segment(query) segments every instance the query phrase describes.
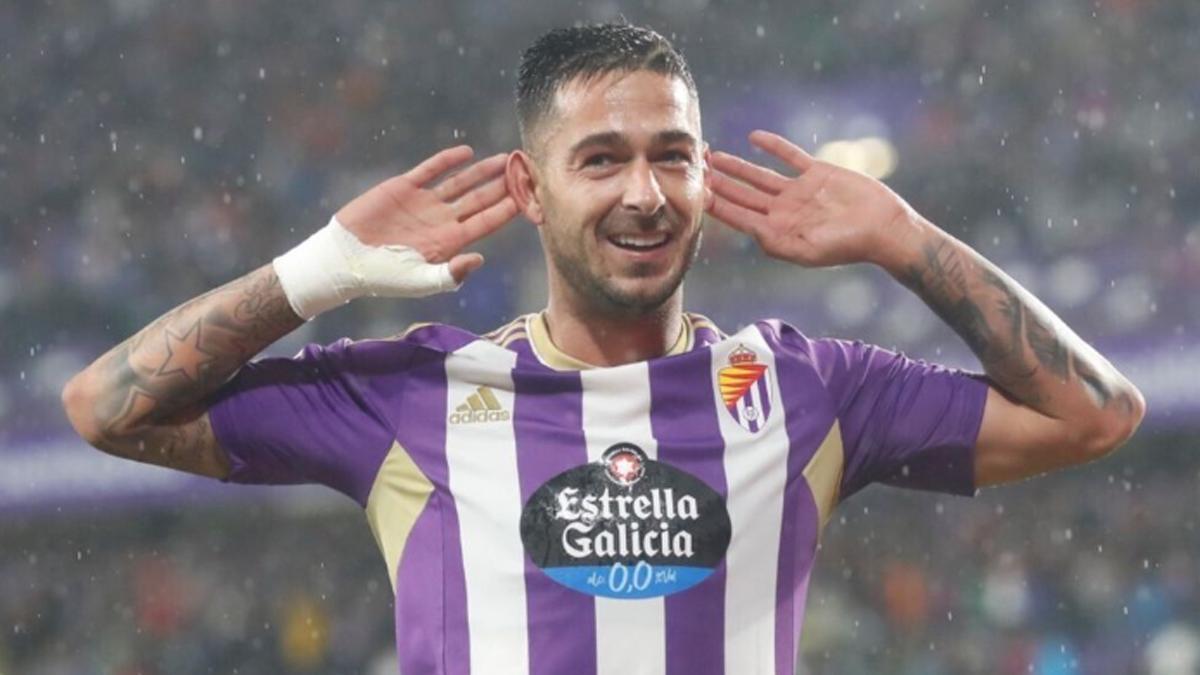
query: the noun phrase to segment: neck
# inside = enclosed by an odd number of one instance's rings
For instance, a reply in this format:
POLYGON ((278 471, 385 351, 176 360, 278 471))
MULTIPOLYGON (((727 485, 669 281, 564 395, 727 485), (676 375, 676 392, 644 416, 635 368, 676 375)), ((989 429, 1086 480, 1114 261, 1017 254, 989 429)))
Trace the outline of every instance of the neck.
POLYGON ((574 358, 597 367, 609 367, 661 357, 676 343, 684 326, 682 312, 682 294, 681 289, 661 306, 647 313, 634 315, 616 315, 601 313, 551 298, 545 314, 551 340, 559 350, 574 358))

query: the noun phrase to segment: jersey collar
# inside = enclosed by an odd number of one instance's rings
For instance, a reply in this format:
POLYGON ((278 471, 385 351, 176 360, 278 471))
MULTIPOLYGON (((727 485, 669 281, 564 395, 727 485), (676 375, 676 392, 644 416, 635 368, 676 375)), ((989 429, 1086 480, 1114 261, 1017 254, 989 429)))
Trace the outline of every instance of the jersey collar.
MULTIPOLYGON (((551 340, 544 311, 526 316, 526 331, 535 356, 545 365, 556 370, 585 370, 599 367, 569 355, 559 349, 551 340)), ((665 355, 669 356, 685 353, 691 350, 694 344, 694 330, 690 316, 684 312, 680 334, 665 355)))

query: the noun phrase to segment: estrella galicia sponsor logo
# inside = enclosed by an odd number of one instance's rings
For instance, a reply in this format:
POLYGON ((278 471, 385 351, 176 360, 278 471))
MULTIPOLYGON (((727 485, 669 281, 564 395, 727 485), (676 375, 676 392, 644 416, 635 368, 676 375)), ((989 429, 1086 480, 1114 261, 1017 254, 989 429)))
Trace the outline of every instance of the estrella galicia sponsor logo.
POLYGON ((723 498, 700 479, 678 468, 649 459, 639 447, 628 442, 611 446, 598 461, 567 470, 538 487, 524 506, 520 527, 523 544, 532 561, 555 581, 574 590, 596 596, 636 599, 668 595, 690 588, 710 576, 726 554, 731 534, 730 520, 723 498))

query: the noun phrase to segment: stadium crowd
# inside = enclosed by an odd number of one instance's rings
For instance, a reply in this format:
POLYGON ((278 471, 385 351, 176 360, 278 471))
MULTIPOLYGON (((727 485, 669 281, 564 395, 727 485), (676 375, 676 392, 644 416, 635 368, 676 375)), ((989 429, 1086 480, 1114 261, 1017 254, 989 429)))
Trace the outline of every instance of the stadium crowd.
MULTIPOLYGON (((260 4, 251 9, 223 0, 178 5, 147 0, 5 4, 0 9, 0 118, 5 122, 0 144, 0 426, 40 429, 59 422, 57 395, 66 375, 174 304, 268 261, 323 224, 335 208, 368 185, 453 142, 472 142, 485 154, 518 144, 510 97, 518 48, 547 25, 616 15, 608 3, 505 11, 488 2, 296 5, 260 4)), ((1200 99, 1191 65, 1200 57, 1200 8, 1193 3, 1096 3, 816 2, 800 12, 784 2, 748 10, 701 0, 673 0, 636 18, 675 33, 698 77, 709 140, 719 147, 745 150, 744 132, 757 125, 781 130, 814 149, 825 140, 879 134, 893 142, 900 162, 890 184, 939 225, 979 248, 1048 302, 1087 339, 1136 346, 1148 336, 1188 340, 1200 311, 1200 182, 1200 155, 1194 148, 1200 99)), ((931 356, 937 346, 958 344, 907 291, 870 269, 796 271, 747 253, 748 241, 715 225, 689 288, 690 306, 729 326, 775 313, 813 334, 846 334, 931 356)), ((483 246, 493 264, 461 294, 421 303, 362 303, 314 326, 296 340, 389 334, 411 320, 447 320, 484 331, 542 302, 544 281, 531 227, 517 224, 483 246)))
MULTIPOLYGON (((696 73, 710 142, 745 152, 744 133, 757 125, 777 129, 815 149, 829 140, 876 136, 888 139, 900 160, 888 182, 931 219, 985 253, 1059 312, 1084 338, 1127 353, 1193 343, 1200 330, 1200 133, 1200 93, 1194 73, 1200 54, 1200 4, 1185 2, 1006 3, 929 0, 752 4, 667 0, 652 8, 608 2, 520 7, 480 0, 433 3, 261 3, 108 0, 0 4, 0 450, 69 433, 57 397, 66 377, 166 309, 270 260, 324 223, 332 211, 358 191, 445 145, 467 141, 486 154, 518 144, 510 96, 518 48, 550 25, 624 16, 674 34, 696 73)), ((847 503, 824 535, 822 559, 810 595, 805 649, 811 673, 1200 673, 1200 564, 1195 521, 1200 505, 1194 423, 1167 444, 1136 440, 1117 460, 966 501, 876 489, 847 503)), ((0 524, 0 673, 388 673, 392 636, 388 580, 360 517, 344 511, 299 517, 261 509, 252 518, 224 503, 198 511, 87 510, 23 515, 0 524)), ((800 271, 764 259, 740 236, 713 225, 689 285, 688 305, 728 328, 768 315, 784 317, 809 334, 862 338, 930 359, 953 356, 969 367, 962 344, 901 286, 873 269, 800 271)), ((544 282, 535 232, 521 221, 482 245, 490 263, 458 294, 415 302, 362 301, 308 325, 276 348, 290 354, 303 342, 388 335, 417 320, 443 320, 482 331, 540 305, 544 282)))
MULTIPOLYGON (((1185 675, 1200 672, 1200 493, 1195 462, 1187 471, 1141 455, 1189 450, 1186 436, 1139 442, 1121 455, 1074 474, 984 492, 972 500, 874 487, 842 504, 826 529, 810 590, 802 651, 807 675, 1185 675)), ((121 675, 260 674, 378 674, 395 672, 390 584, 382 560, 360 513, 340 497, 336 507, 304 515, 252 504, 146 513, 130 506, 53 522, 6 523, 0 533, 7 546, 0 566, 0 673, 43 675, 110 673, 121 675)))

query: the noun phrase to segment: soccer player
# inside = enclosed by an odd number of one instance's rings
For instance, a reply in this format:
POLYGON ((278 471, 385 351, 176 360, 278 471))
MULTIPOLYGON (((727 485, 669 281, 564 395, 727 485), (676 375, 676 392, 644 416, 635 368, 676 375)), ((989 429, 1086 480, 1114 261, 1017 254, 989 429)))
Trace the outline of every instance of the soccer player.
POLYGON ((976 252, 930 223, 879 181, 814 159, 779 135, 758 131, 749 140, 792 168, 788 176, 708 147, 702 138, 697 89, 682 57, 658 33, 624 24, 552 30, 523 53, 516 96, 523 148, 472 163, 469 147, 449 148, 352 200, 322 229, 272 263, 171 310, 70 380, 62 395, 71 423, 88 442, 109 453, 237 483, 325 483, 362 505, 394 583, 397 650, 403 673, 794 673, 806 591, 820 530, 837 504, 872 482, 962 494, 1096 459, 1124 443, 1140 423, 1145 405, 1138 390, 1032 295, 976 252), (683 312, 682 282, 697 251, 705 212, 751 237, 771 256, 810 268, 863 262, 878 265, 919 296, 968 343, 983 365, 983 375, 948 369, 860 342, 808 337, 788 323, 765 319, 729 336, 700 314, 683 312), (548 265, 547 307, 482 336, 448 325, 419 325, 394 338, 310 345, 295 357, 252 360, 263 348, 324 311, 366 295, 408 297, 453 290, 484 262, 468 248, 520 213, 538 227, 548 265))

